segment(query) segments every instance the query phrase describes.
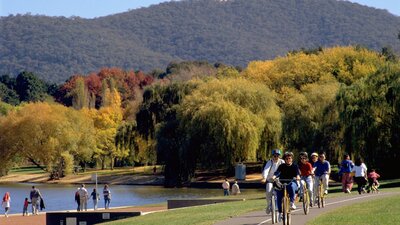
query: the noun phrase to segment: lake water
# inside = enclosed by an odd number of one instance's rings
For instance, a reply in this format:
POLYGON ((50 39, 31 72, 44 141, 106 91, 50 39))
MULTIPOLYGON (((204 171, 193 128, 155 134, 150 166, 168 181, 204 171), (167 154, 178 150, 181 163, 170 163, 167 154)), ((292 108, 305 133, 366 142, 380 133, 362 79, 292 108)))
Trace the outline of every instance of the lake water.
MULTIPOLYGON (((223 189, 207 189, 185 188, 173 188, 173 189, 156 186, 119 185, 110 185, 110 189, 112 194, 112 198, 110 207, 131 206, 135 206, 165 202, 169 199, 210 197, 223 196, 223 189)), ((18 183, 16 184, 0 184, 0 194, 2 199, 5 192, 10 192, 11 198, 11 206, 10 213, 22 213, 24 199, 29 196, 32 185, 35 185, 40 191, 43 196, 46 206, 46 211, 75 210, 77 206, 74 199, 75 192, 80 185, 58 184, 40 184, 18 183)), ((98 185, 98 189, 100 192, 99 208, 104 208, 104 201, 102 194, 103 185, 98 185)), ((95 185, 87 185, 86 187, 90 195, 95 185)), ((252 192, 265 191, 251 189, 249 190, 241 190, 244 191, 252 192)), ((92 200, 89 200, 88 204, 88 208, 93 208, 92 200)), ((2 208, 1 215, 3 212, 2 208)))

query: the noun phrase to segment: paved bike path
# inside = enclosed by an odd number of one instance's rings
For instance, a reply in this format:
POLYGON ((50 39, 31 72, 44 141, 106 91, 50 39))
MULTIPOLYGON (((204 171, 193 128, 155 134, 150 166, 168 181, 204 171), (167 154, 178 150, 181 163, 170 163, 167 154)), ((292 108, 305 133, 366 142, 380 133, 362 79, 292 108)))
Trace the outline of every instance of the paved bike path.
MULTIPOLYGON (((388 193, 370 194, 366 194, 360 195, 355 193, 349 194, 343 194, 344 196, 332 198, 327 198, 325 208, 318 208, 318 206, 310 208, 310 211, 308 215, 304 214, 301 201, 300 203, 296 203, 297 209, 292 211, 292 225, 305 225, 309 221, 316 217, 320 214, 326 212, 345 206, 361 202, 380 198, 385 197, 396 194, 389 192, 388 193)), ((271 219, 271 215, 267 215, 264 210, 262 211, 257 211, 248 213, 222 221, 217 222, 213 225, 253 225, 272 224, 271 219)))

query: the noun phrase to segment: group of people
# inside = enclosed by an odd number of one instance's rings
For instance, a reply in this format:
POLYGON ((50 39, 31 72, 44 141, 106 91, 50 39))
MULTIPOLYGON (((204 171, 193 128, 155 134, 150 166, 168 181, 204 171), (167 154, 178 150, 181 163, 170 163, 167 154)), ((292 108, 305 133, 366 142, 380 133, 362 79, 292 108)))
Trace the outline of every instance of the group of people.
MULTIPOLYGON (((30 203, 32 207, 32 215, 38 215, 39 207, 41 211, 46 208, 45 207, 44 200, 39 190, 34 186, 32 186, 32 190, 30 192, 30 202, 28 198, 25 198, 23 205, 23 216, 27 216, 29 215, 28 211, 28 207, 30 203)), ((5 210, 5 216, 8 217, 8 215, 11 205, 11 197, 9 192, 6 192, 3 197, 2 202, 2 206, 5 210)))
POLYGON ((379 186, 378 178, 381 176, 373 169, 368 173, 367 167, 361 158, 357 158, 354 164, 350 159, 350 157, 347 153, 340 165, 340 169, 339 174, 342 178, 342 191, 345 193, 351 193, 352 188, 354 180, 357 184, 357 190, 359 194, 372 191, 376 191, 379 186), (365 190, 368 181, 368 191, 365 190))
MULTIPOLYGON (((328 194, 329 183, 329 179, 331 171, 331 165, 326 159, 325 153, 312 153, 309 160, 307 151, 299 153, 299 162, 294 164, 294 154, 291 152, 284 153, 281 160, 282 152, 278 149, 272 150, 272 157, 264 166, 262 174, 263 178, 262 182, 266 182, 266 198, 267 202, 266 213, 271 214, 271 199, 274 189, 274 185, 278 178, 282 180, 292 180, 286 184, 286 189, 290 199, 290 207, 293 211, 296 207, 294 203, 297 192, 301 194, 304 185, 306 185, 308 193, 310 197, 310 207, 314 206, 318 193, 317 191, 321 181, 322 182, 323 194, 328 194)), ((367 175, 367 168, 360 157, 357 159, 354 165, 347 153, 342 161, 339 174, 342 176, 342 184, 343 192, 350 193, 353 185, 353 177, 358 186, 358 193, 365 192, 365 187, 368 177, 369 187, 379 187, 377 179, 381 176, 373 170, 367 175)), ((283 190, 276 190, 277 202, 277 206, 281 219, 283 190)))
MULTIPOLYGON (((311 200, 310 205, 312 208, 316 195, 315 191, 321 181, 323 188, 324 194, 328 193, 329 176, 331 172, 331 168, 330 163, 326 160, 324 152, 319 154, 315 153, 311 153, 311 160, 308 159, 308 155, 305 151, 300 153, 299 163, 294 163, 294 154, 291 152, 287 152, 283 154, 283 159, 281 159, 282 152, 278 149, 272 150, 272 159, 268 161, 264 167, 262 174, 263 178, 262 182, 266 182, 266 198, 267 202, 266 213, 271 214, 271 199, 274 189, 274 183, 278 178, 282 180, 292 180, 286 184, 286 189, 290 199, 290 207, 293 211, 296 207, 294 203, 297 191, 302 190, 302 185, 306 185, 311 200)), ((279 213, 279 218, 281 218, 282 210, 282 206, 283 190, 276 190, 277 201, 277 205, 279 213)))
MULTIPOLYGON (((98 201, 100 200, 100 196, 95 187, 89 196, 87 189, 85 188, 85 184, 82 184, 80 188, 79 187, 75 193, 75 200, 77 204, 77 211, 87 211, 87 205, 89 198, 91 198, 93 202, 93 206, 94 210, 97 210, 98 206, 98 201)), ((106 183, 103 189, 103 193, 105 209, 108 209, 111 201, 111 192, 108 185, 106 183)))
MULTIPOLYGON (((22 212, 23 216, 29 216, 28 208, 31 203, 32 215, 38 215, 39 208, 41 212, 45 207, 44 199, 39 189, 32 185, 29 198, 25 198, 23 204, 23 208, 22 212)), ((83 183, 80 188, 76 191, 75 196, 75 200, 78 206, 76 211, 87 211, 87 203, 90 196, 93 201, 94 210, 97 210, 98 202, 100 200, 100 196, 95 187, 89 197, 89 194, 83 183)), ((11 205, 11 196, 9 192, 6 192, 3 197, 2 202, 2 206, 5 210, 5 216, 8 217, 11 205)), ((106 184, 103 189, 103 193, 105 209, 109 208, 111 200, 111 192, 108 185, 106 184)))
POLYGON ((229 196, 230 194, 235 195, 237 195, 241 193, 240 190, 237 180, 235 180, 233 186, 232 184, 232 189, 231 189, 232 191, 230 192, 230 184, 227 178, 226 177, 223 183, 222 182, 222 187, 224 191, 224 196, 229 196))

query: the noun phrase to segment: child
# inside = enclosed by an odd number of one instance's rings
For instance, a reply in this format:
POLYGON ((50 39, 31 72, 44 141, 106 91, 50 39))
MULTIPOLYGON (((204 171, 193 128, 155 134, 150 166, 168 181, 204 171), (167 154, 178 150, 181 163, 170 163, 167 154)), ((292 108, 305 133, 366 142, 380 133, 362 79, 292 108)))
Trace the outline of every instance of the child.
POLYGON ((381 177, 380 176, 379 174, 375 172, 375 169, 372 169, 370 173, 368 175, 369 188, 368 193, 372 190, 374 193, 374 191, 378 191, 379 183, 377 179, 381 177))
POLYGON ((28 201, 28 198, 25 198, 24 204, 23 207, 23 216, 28 215, 26 216, 30 215, 28 213, 28 205, 32 203, 28 201))
POLYGON ((8 217, 8 213, 10 208, 10 201, 11 203, 10 193, 8 192, 6 192, 2 200, 2 205, 5 209, 5 216, 8 217))

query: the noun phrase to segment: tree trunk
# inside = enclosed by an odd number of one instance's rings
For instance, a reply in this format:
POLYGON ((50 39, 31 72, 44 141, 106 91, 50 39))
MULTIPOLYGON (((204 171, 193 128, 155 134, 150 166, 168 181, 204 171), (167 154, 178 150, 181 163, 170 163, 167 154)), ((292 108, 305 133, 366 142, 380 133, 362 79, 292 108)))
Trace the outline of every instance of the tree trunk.
POLYGON ((48 172, 46 168, 42 166, 33 159, 34 158, 28 157, 29 161, 31 162, 39 168, 43 170, 44 171, 48 172))

